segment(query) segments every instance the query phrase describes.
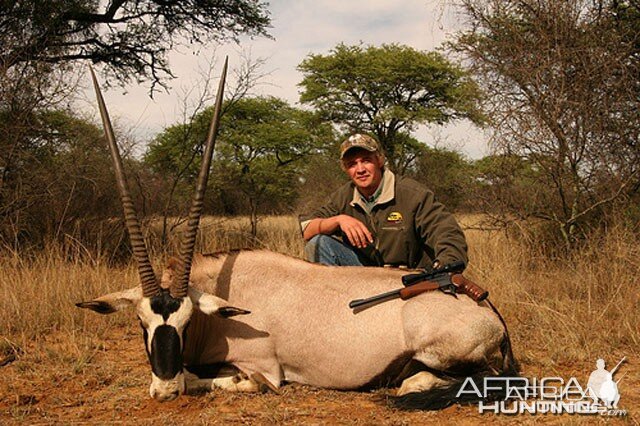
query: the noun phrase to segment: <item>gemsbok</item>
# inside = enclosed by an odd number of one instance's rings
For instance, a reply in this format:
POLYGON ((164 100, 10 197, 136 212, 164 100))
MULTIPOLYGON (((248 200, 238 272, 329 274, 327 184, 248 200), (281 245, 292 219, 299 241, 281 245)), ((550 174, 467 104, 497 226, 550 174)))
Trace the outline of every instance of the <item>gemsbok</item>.
POLYGON ((495 374, 514 367, 507 330, 498 313, 485 302, 478 304, 463 294, 456 298, 438 291, 424 293, 405 301, 393 300, 359 311, 348 308, 349 300, 398 288, 406 271, 368 267, 330 267, 263 250, 234 251, 215 255, 193 255, 206 184, 219 121, 227 65, 225 61, 196 188, 178 258, 171 261, 160 278, 154 273, 129 191, 106 107, 93 70, 91 72, 106 136, 110 149, 133 252, 138 265, 141 285, 76 305, 103 314, 112 313, 128 307, 134 308, 142 326, 145 346, 152 372, 150 395, 160 401, 171 400, 186 392, 217 388, 239 391, 277 390, 285 381, 336 389, 364 389, 382 386, 399 386, 396 396, 410 400, 420 395, 427 409, 441 407, 456 401, 443 398, 443 392, 466 375, 495 374), (224 365, 233 372, 206 378, 193 374, 213 365, 224 365))

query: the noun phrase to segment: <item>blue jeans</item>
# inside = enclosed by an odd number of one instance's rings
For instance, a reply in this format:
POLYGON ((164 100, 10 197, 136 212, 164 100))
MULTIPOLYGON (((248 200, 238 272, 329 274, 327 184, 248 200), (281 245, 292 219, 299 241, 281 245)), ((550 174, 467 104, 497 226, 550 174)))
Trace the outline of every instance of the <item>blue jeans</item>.
POLYGON ((361 266, 365 265, 353 248, 336 239, 324 234, 318 234, 305 244, 305 256, 308 261, 327 265, 342 266, 361 266))

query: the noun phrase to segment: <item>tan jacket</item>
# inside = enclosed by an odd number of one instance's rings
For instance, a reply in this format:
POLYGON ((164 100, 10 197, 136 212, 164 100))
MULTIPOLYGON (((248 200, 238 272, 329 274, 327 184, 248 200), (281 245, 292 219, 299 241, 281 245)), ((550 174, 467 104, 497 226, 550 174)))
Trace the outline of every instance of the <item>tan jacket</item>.
MULTIPOLYGON (((350 182, 338 189, 330 198, 328 203, 311 214, 300 216, 301 227, 303 231, 311 220, 317 218, 326 218, 342 214, 349 215, 363 222, 374 236, 374 244, 362 250, 354 249, 376 266, 390 265, 417 268, 429 267, 436 259, 443 265, 459 260, 467 262, 467 246, 464 234, 452 214, 447 211, 441 203, 435 201, 433 192, 414 180, 402 177, 398 178, 386 168, 383 175, 383 188, 370 213, 367 213, 362 199, 354 184, 350 182)), ((349 244, 348 239, 338 230, 336 235, 341 237, 345 243, 349 244)))

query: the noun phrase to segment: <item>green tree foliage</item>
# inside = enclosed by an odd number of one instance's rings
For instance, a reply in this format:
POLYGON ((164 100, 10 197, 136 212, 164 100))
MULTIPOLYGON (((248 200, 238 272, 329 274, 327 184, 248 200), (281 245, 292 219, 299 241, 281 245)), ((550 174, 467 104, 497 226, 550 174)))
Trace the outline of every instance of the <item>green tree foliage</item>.
POLYGON ((315 155, 303 163, 303 170, 301 170, 300 184, 296 204, 296 212, 312 212, 324 205, 335 190, 348 181, 348 177, 343 170, 339 161, 339 151, 336 146, 331 149, 324 150, 320 155, 315 155))
POLYGON ((449 210, 459 211, 463 209, 472 210, 478 209, 473 199, 477 183, 474 174, 474 170, 471 163, 460 153, 443 148, 432 148, 422 145, 422 151, 416 162, 415 171, 411 176, 418 181, 423 183, 435 193, 437 199, 447 206, 449 210))
POLYGON ((477 210, 487 213, 500 225, 509 225, 509 221, 514 219, 523 220, 532 217, 534 212, 549 204, 549 199, 551 191, 549 187, 541 184, 543 175, 539 168, 528 159, 514 155, 504 154, 490 155, 473 162, 473 175, 476 181, 473 195, 473 199, 477 210), (504 212, 511 212, 505 216, 504 212))
POLYGON ((639 94, 638 7, 629 2, 611 1, 594 2, 579 0, 564 1, 512 0, 464 0, 462 4, 471 29, 460 34, 454 48, 466 56, 489 97, 487 107, 497 129, 496 146, 498 153, 524 159, 539 174, 529 189, 535 194, 542 188, 549 188, 544 200, 515 203, 506 215, 537 218, 554 223, 569 247, 577 240, 588 223, 602 219, 615 202, 638 191, 640 162, 640 124, 638 120, 639 94))
MULTIPOLYGON (((23 242, 39 245, 46 243, 47 239, 62 238, 67 233, 76 235, 75 228, 83 224, 96 224, 102 219, 120 215, 119 202, 116 196, 109 160, 101 130, 87 121, 62 111, 48 111, 32 116, 34 124, 24 138, 25 144, 19 157, 12 160, 12 167, 2 170, 0 216, 5 224, 0 235, 6 244, 15 245, 23 242)), ((118 232, 117 226, 108 232, 118 232)))
POLYGON ((171 48, 179 44, 200 44, 229 37, 234 38, 241 34, 263 35, 270 22, 265 3, 255 0, 187 0, 171 2, 156 0, 114 0, 107 2, 88 0, 1 0, 0 8, 0 69, 7 70, 29 64, 56 64, 85 59, 95 63, 104 64, 108 75, 122 83, 136 81, 151 80, 153 84, 161 83, 163 78, 172 76, 166 55, 171 48))
MULTIPOLYGON (((290 211, 293 209, 299 185, 299 178, 310 156, 319 153, 326 144, 333 142, 332 130, 329 125, 320 123, 316 114, 289 106, 285 101, 271 97, 245 98, 227 106, 221 120, 211 181, 212 195, 223 203, 222 211, 226 213, 248 213, 251 217, 252 235, 256 235, 259 213, 290 211)), ((187 170, 183 179, 188 182, 199 166, 199 160, 191 161, 191 157, 201 149, 211 119, 212 109, 207 109, 196 117, 188 138, 182 138, 186 129, 184 125, 170 127, 157 137, 149 148, 144 160, 155 169, 163 173, 187 170)))
POLYGON ((371 133, 381 142, 391 163, 401 172, 406 168, 407 160, 416 150, 406 144, 412 140, 407 136, 419 124, 442 124, 456 119, 467 118, 477 123, 482 122, 482 116, 478 108, 480 93, 477 86, 462 69, 435 52, 421 52, 409 47, 395 44, 363 47, 339 44, 327 55, 311 54, 298 67, 303 73, 301 101, 314 106, 326 119, 344 127, 345 131, 362 131, 371 133))
POLYGON ((223 167, 217 175, 224 180, 220 186, 229 190, 239 190, 246 198, 249 208, 252 227, 251 232, 254 237, 257 231, 258 212, 270 210, 292 211, 299 184, 298 178, 304 165, 303 161, 319 151, 326 143, 332 141, 331 128, 326 124, 321 124, 313 113, 290 107, 286 102, 275 98, 248 98, 238 102, 230 109, 227 123, 222 130, 219 163, 223 167))

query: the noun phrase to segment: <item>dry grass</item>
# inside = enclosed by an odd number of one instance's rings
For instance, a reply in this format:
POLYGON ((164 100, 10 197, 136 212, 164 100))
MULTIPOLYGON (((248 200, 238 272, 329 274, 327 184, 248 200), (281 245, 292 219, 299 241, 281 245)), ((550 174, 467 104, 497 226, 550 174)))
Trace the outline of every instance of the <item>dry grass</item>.
MULTIPOLYGON (((204 253, 211 253, 249 247, 266 249, 298 257, 303 255, 303 244, 297 219, 292 216, 267 216, 260 221, 258 227, 258 234, 254 242, 249 232, 251 223, 247 217, 226 218, 220 217, 206 217, 201 220, 196 251, 204 253)), ((174 233, 169 239, 166 250, 162 249, 158 246, 158 236, 162 225, 157 221, 151 223, 152 244, 156 252, 162 252, 177 253, 179 242, 179 232, 174 233)), ((177 227, 177 231, 182 230, 182 225, 177 227)))
MULTIPOLYGON (((497 231, 466 230, 471 250, 471 263, 468 274, 491 291, 492 298, 503 310, 517 339, 531 341, 547 347, 550 359, 581 357, 590 359, 613 348, 627 349, 640 347, 640 293, 637 288, 636 277, 640 276, 640 249, 633 236, 615 227, 584 251, 567 260, 550 260, 528 248, 526 244, 497 231)), ((134 264, 123 267, 109 267, 102 258, 92 257, 80 247, 66 248, 52 247, 34 258, 25 260, 17 253, 4 253, 0 259, 0 337, 22 343, 44 334, 59 331, 76 334, 80 330, 102 331, 96 325, 108 327, 126 320, 119 316, 107 323, 74 307, 75 302, 97 295, 131 286, 138 280, 134 264)), ((303 247, 295 217, 267 217, 260 225, 257 241, 253 244, 247 231, 249 224, 246 218, 227 219, 210 217, 203 220, 197 250, 205 253, 254 246, 301 257, 303 247)), ((462 218, 463 225, 472 225, 476 219, 472 215, 462 218)), ((165 255, 157 255, 156 269, 160 271, 165 255)), ((177 240, 171 238, 169 252, 176 252, 177 240)))
MULTIPOLYGON (((640 294, 636 280, 640 273, 640 249, 633 235, 620 228, 613 228, 605 235, 595 236, 588 248, 565 259, 552 260, 545 256, 543 247, 531 245, 507 236, 503 232, 470 230, 466 232, 471 250, 471 263, 467 274, 488 288, 496 304, 500 306, 516 342, 518 355, 523 361, 534 360, 544 366, 552 366, 596 359, 600 357, 608 359, 637 355, 640 347, 640 294)), ((462 221, 469 223, 472 217, 462 221)))
MULTIPOLYGON (((36 256, 30 256, 26 259, 14 252, 3 252, 0 256, 0 338, 16 341, 20 345, 45 334, 55 332, 76 333, 79 329, 97 333, 105 328, 128 321, 124 316, 108 316, 114 320, 105 322, 94 314, 75 308, 74 303, 99 295, 133 286, 138 281, 135 263, 122 267, 109 266, 106 258, 93 256, 81 247, 71 245, 65 248, 53 246, 36 256)), ((303 246, 294 217, 268 217, 260 225, 257 239, 253 242, 247 231, 249 224, 248 219, 203 218, 197 250, 204 253, 212 253, 236 248, 259 247, 297 256, 301 255, 303 246)), ((166 256, 163 251, 158 249, 159 242, 151 236, 150 246, 155 247, 155 271, 160 272, 166 256)), ((169 240, 168 253, 177 253, 177 237, 169 240)), ((150 235, 155 235, 153 231, 159 225, 154 223, 150 235)))
MULTIPOLYGON (((571 259, 551 261, 539 250, 497 231, 468 230, 467 235, 471 249, 468 276, 490 290, 491 298, 502 312, 509 326, 517 355, 529 375, 558 373, 566 377, 572 374, 584 375, 599 356, 611 363, 624 356, 636 360, 640 346, 640 294, 636 280, 640 273, 640 248, 633 237, 622 229, 614 228, 571 259)), ((52 247, 39 255, 26 259, 17 253, 5 252, 0 255, 0 359, 14 353, 19 360, 12 365, 17 380, 0 387, 0 407, 4 391, 17 397, 10 414, 14 420, 29 418, 33 404, 23 395, 21 380, 36 381, 45 374, 49 381, 62 377, 82 377, 87 386, 103 386, 115 392, 130 388, 135 391, 129 399, 144 398, 145 377, 137 376, 126 383, 114 383, 109 368, 92 364, 93 357, 106 355, 105 346, 114 339, 114 329, 120 330, 118 340, 123 344, 139 333, 130 314, 103 316, 75 308, 74 303, 91 297, 132 286, 138 281, 134 264, 117 267, 109 266, 105 259, 92 257, 80 247, 66 248, 52 247)), ((248 219, 204 218, 198 250, 206 253, 251 246, 248 219)), ((260 225, 256 246, 301 257, 303 246, 296 219, 292 217, 268 217, 260 225)), ((137 368, 146 368, 141 349, 131 343, 137 368)), ((166 256, 156 247, 154 259, 158 271, 166 256)), ((463 224, 473 224, 477 218, 469 216, 462 218, 463 224)), ((117 341, 111 344, 111 351, 119 351, 117 341)), ((629 384, 638 378, 625 378, 629 384)), ((109 396, 104 396, 104 401, 108 406, 109 396)))
MULTIPOLYGON (((609 348, 636 348, 640 346, 640 293, 635 280, 640 274, 640 249, 633 236, 615 227, 584 251, 567 260, 549 260, 523 243, 498 231, 466 230, 471 250, 471 263, 468 274, 491 291, 493 299, 504 311, 518 340, 529 340, 548 346, 550 358, 583 357, 590 359, 609 348)), ((128 287, 138 282, 135 266, 111 267, 101 258, 92 257, 80 247, 52 247, 33 259, 22 259, 18 253, 4 253, 0 259, 0 329, 2 337, 23 342, 54 331, 72 333, 89 328, 96 333, 95 325, 112 326, 95 320, 96 316, 75 308, 74 303, 89 297, 128 287)), ((210 217, 203 220, 197 250, 205 253, 254 246, 301 257, 303 247, 295 217, 267 217, 260 225, 257 241, 253 243, 247 231, 249 224, 246 218, 227 219, 210 217)), ((157 254, 156 269, 160 271, 165 255, 157 254)), ((471 225, 477 219, 472 216, 462 218, 463 225, 471 225)), ((171 238, 169 252, 176 252, 177 240, 171 238)))

